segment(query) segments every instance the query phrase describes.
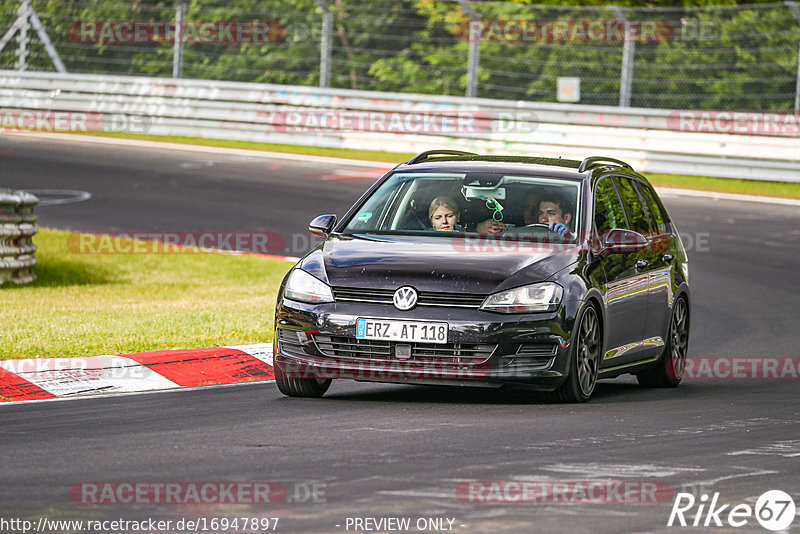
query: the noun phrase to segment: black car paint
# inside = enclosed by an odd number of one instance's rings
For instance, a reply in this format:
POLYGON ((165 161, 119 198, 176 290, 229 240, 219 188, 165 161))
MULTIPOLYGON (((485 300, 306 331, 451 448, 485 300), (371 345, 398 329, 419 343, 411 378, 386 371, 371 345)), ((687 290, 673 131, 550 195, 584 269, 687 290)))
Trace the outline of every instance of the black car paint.
MULTIPOLYGON (((674 224, 669 236, 652 237, 646 249, 630 254, 604 254, 598 244, 592 242, 589 226, 593 220, 595 184, 604 177, 622 175, 649 185, 644 177, 632 171, 621 172, 618 166, 596 167, 580 174, 575 169, 533 168, 529 165, 502 163, 502 171, 536 176, 543 175, 583 180, 584 187, 578 245, 557 247, 554 253, 533 255, 523 252, 467 253, 452 244, 461 237, 450 238, 450 247, 442 245, 441 237, 349 235, 342 231, 374 189, 404 165, 399 165, 375 183, 337 223, 325 241, 298 263, 299 267, 332 286, 393 289, 408 284, 420 290, 442 290, 474 293, 483 295, 536 282, 551 281, 563 286, 565 298, 557 312, 517 314, 501 314, 482 310, 420 307, 402 313, 390 305, 352 303, 304 304, 284 298, 285 278, 281 286, 276 307, 275 326, 310 332, 330 331, 354 336, 356 317, 439 320, 450 322, 451 341, 498 343, 498 347, 480 379, 463 380, 442 370, 435 380, 405 376, 403 380, 376 380, 469 385, 515 384, 549 391, 563 382, 568 373, 569 352, 576 318, 587 305, 596 307, 603 330, 603 355, 655 332, 667 333, 672 303, 680 296, 690 302, 688 283, 682 265, 687 261, 683 247, 678 245, 674 224), (556 341, 556 357, 546 370, 510 372, 502 365, 521 342, 556 341), (652 270, 668 274, 668 284, 618 297, 609 294, 609 285, 634 277, 650 280, 652 270), (663 313, 650 313, 650 307, 667 305, 663 313), (640 260, 647 261, 647 268, 636 267, 640 260), (418 253, 430 247, 430 255, 418 253)), ((663 344, 643 344, 600 362, 600 379, 626 373, 644 371, 653 366, 664 348, 663 344)), ((497 163, 471 161, 463 164, 451 162, 414 165, 414 172, 437 172, 445 165, 448 171, 497 170, 497 163)), ((302 355, 294 354, 290 359, 312 370, 321 362, 313 342, 309 341, 302 355)), ((286 361, 275 343, 275 365, 286 366, 286 361)))

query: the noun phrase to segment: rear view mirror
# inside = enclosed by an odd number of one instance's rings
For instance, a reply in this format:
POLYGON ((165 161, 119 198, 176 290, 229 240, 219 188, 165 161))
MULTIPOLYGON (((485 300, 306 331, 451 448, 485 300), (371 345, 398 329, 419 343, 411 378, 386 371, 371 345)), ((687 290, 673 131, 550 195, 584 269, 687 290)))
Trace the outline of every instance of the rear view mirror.
POLYGON ((314 219, 309 223, 308 228, 310 233, 318 237, 325 238, 330 234, 335 224, 337 218, 335 214, 320 215, 314 219))
POLYGON ((647 239, 641 234, 637 232, 625 229, 616 228, 609 231, 605 236, 601 253, 607 255, 612 254, 635 253, 644 249, 648 244, 647 239))

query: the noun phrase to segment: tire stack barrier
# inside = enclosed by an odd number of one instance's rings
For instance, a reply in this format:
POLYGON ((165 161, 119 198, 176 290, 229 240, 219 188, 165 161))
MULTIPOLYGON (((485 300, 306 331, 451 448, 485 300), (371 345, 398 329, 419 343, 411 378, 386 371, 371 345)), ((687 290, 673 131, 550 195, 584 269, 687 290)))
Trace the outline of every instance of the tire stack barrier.
POLYGON ((36 277, 32 269, 37 262, 35 255, 36 247, 32 241, 32 237, 37 231, 36 223, 38 218, 33 212, 35 206, 39 203, 39 199, 33 195, 22 191, 0 188, 0 285, 10 282, 17 284, 24 284, 32 282, 36 277))

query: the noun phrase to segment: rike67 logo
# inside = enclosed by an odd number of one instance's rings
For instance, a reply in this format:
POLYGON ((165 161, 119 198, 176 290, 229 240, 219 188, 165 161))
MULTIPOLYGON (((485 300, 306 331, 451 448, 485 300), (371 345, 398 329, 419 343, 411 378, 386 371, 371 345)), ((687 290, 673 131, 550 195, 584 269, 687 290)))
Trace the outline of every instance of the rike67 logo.
POLYGON ((742 503, 734 505, 730 503, 722 504, 719 492, 715 492, 711 497, 704 493, 698 499, 692 493, 678 493, 672 507, 667 526, 718 527, 724 526, 738 528, 748 525, 754 519, 764 528, 771 531, 784 531, 793 523, 796 513, 795 503, 791 496, 780 490, 768 490, 759 497, 754 506, 742 503))

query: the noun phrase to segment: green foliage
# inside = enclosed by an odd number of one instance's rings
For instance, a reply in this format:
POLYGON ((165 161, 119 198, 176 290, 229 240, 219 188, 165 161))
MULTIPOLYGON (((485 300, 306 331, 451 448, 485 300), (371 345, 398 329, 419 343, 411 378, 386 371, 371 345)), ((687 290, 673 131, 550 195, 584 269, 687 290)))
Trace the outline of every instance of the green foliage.
MULTIPOLYGON (((720 0, 618 0, 628 21, 655 21, 659 26, 658 39, 634 43, 632 106, 676 109, 725 109, 789 111, 793 109, 800 44, 800 25, 786 5, 775 2, 720 0)), ((331 86, 336 88, 452 95, 465 95, 470 41, 470 19, 457 2, 440 0, 326 0, 333 18, 331 50, 331 86)), ((187 0, 186 21, 270 22, 276 30, 269 42, 189 42, 184 45, 183 77, 314 86, 320 83, 320 51, 322 39, 322 9, 315 0, 236 0, 225 4, 217 0, 187 0)), ((581 79, 581 104, 618 105, 623 48, 622 39, 507 38, 501 33, 482 35, 479 48, 478 97, 555 102, 558 77, 575 76, 581 79)), ((171 77, 174 49, 173 42, 92 42, 80 38, 80 21, 175 21, 174 0, 88 1, 34 0, 33 5, 70 72, 171 77)), ((540 25, 553 21, 614 23, 618 15, 600 0, 513 0, 501 2, 471 0, 472 5, 485 25, 524 21, 540 25)), ((52 70, 52 64, 36 34, 31 30, 29 70, 52 70)), ((18 3, 8 0, 0 4, 0 34, 16 19, 18 3)), ((15 69, 17 42, 13 39, 0 54, 0 68, 15 69)))

